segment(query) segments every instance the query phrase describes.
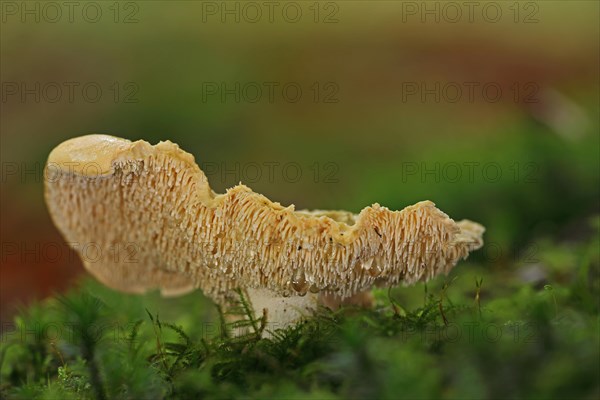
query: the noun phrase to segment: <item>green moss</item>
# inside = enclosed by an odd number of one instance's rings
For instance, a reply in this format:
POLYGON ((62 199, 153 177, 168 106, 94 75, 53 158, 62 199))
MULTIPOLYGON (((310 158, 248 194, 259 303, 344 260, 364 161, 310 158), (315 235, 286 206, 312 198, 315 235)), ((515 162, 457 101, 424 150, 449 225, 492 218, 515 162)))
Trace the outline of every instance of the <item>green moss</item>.
POLYGON ((480 264, 463 264, 450 277, 437 279, 425 285, 376 291, 377 307, 368 310, 349 307, 335 312, 322 309, 304 323, 274 332, 271 338, 259 338, 265 324, 264 316, 254 316, 241 291, 239 307, 231 311, 238 321, 226 324, 223 314, 198 292, 178 299, 163 299, 156 293, 140 296, 130 296, 111 291, 88 279, 66 296, 57 296, 22 310, 12 323, 3 327, 1 359, 2 396, 8 398, 124 398, 288 398, 292 399, 399 398, 597 398, 600 393, 599 382, 598 306, 599 290, 598 223, 594 218, 595 235, 579 242, 566 244, 541 241, 536 255, 545 275, 545 283, 520 281, 519 272, 530 265, 520 260, 502 270, 485 271, 480 264), (242 335, 232 335, 233 326, 247 328, 242 335))

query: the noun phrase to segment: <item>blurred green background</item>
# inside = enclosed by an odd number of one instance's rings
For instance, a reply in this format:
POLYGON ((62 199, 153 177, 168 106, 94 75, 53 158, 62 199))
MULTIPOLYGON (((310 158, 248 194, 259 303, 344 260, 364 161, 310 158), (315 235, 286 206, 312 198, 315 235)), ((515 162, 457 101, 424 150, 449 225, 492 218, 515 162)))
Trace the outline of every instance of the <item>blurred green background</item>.
POLYGON ((72 13, 59 2, 60 12, 43 2, 2 2, 1 52, 2 110, 0 119, 2 171, 1 214, 2 255, 1 282, 2 320, 9 319, 15 304, 67 288, 83 270, 77 257, 69 253, 49 218, 43 200, 42 168, 50 150, 65 139, 88 133, 106 133, 130 139, 171 140, 193 154, 206 171, 214 190, 221 192, 241 181, 273 200, 303 208, 359 209, 376 202, 395 210, 428 198, 455 219, 470 218, 487 226, 486 248, 472 256, 487 271, 501 270, 539 240, 550 237, 568 241, 587 234, 584 221, 598 212, 599 184, 599 54, 598 1, 493 2, 489 9, 482 1, 471 15, 461 2, 452 2, 461 14, 439 2, 348 1, 328 2, 276 2, 271 16, 261 2, 261 16, 242 2, 143 1, 123 2, 78 2, 72 13), (303 90, 297 101, 281 90, 285 85, 303 90), (288 164, 299 168, 302 175, 294 180, 296 169, 282 170, 288 164), (274 85, 272 99, 266 85, 274 85), (256 86, 264 90, 257 99, 256 86))

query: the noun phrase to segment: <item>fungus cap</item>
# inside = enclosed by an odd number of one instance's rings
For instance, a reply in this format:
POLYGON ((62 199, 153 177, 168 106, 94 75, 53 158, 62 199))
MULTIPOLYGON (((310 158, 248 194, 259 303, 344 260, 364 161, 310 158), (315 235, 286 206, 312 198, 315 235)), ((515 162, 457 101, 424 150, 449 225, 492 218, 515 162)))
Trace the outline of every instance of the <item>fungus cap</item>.
POLYGON ((370 289, 373 285, 390 286, 427 280, 441 273, 448 273, 457 262, 482 245, 483 226, 467 220, 455 222, 429 201, 423 201, 399 211, 392 211, 377 204, 365 208, 358 214, 342 211, 295 211, 294 205, 283 207, 241 184, 216 195, 192 156, 168 141, 153 146, 143 140, 134 142, 105 135, 89 135, 67 140, 50 153, 46 169, 54 169, 53 179, 46 179, 45 198, 53 221, 69 243, 94 244, 100 251, 93 259, 78 246, 85 267, 104 284, 118 290, 137 293, 158 287, 165 294, 177 294, 198 288, 219 303, 227 303, 236 287, 246 289, 261 298, 276 297, 287 304, 315 305, 319 296, 340 302, 370 289))

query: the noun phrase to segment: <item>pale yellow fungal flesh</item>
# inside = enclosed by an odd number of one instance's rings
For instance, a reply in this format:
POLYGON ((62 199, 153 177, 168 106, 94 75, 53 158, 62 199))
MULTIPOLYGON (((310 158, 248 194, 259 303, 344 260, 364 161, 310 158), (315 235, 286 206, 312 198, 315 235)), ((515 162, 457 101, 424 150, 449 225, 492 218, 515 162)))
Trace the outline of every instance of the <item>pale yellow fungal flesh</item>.
POLYGON ((341 211, 295 211, 294 206, 284 207, 242 185, 235 186, 222 195, 215 194, 192 156, 169 141, 153 146, 143 140, 134 142, 105 135, 90 135, 67 140, 53 150, 48 158, 45 197, 53 220, 69 243, 76 243, 86 268, 107 286, 127 292, 139 292, 158 287, 166 294, 180 294, 197 287, 217 302, 224 303, 235 288, 248 289, 264 298, 266 293, 283 297, 308 295, 313 300, 316 293, 343 300, 377 285, 390 286, 427 280, 450 269, 473 250, 481 248, 484 229, 480 224, 465 220, 456 223, 429 201, 423 201, 399 211, 392 211, 377 204, 365 208, 358 214, 341 211), (85 244, 96 251, 92 256, 84 251, 85 244))

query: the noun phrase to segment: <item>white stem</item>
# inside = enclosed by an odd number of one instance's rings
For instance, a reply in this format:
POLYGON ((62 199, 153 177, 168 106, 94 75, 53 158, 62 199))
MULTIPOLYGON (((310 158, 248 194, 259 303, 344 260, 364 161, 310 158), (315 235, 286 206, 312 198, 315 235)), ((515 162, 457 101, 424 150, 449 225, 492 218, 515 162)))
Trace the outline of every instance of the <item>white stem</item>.
POLYGON ((311 315, 313 311, 317 309, 319 295, 308 292, 305 296, 295 296, 285 297, 270 290, 266 289, 247 289, 249 299, 252 304, 256 318, 260 318, 263 314, 263 310, 267 308, 267 323, 262 337, 271 337, 269 331, 274 331, 294 324, 311 315))

